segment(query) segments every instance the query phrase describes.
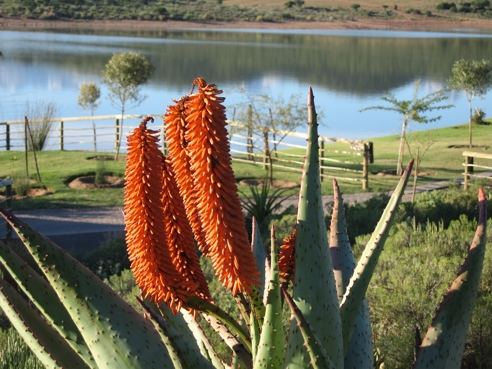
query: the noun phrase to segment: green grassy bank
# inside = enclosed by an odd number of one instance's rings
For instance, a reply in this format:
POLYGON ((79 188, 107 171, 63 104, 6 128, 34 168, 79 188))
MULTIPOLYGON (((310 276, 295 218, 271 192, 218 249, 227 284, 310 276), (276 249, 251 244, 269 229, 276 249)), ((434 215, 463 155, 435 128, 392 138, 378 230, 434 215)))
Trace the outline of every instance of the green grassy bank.
MULTIPOLYGON (((43 185, 53 192, 52 195, 14 200, 14 208, 25 208, 109 206, 122 204, 122 188, 86 189, 71 189, 67 185, 70 179, 82 175, 93 174, 97 171, 102 171, 120 176, 124 173, 125 158, 119 161, 104 161, 102 169, 96 160, 88 160, 95 155, 91 152, 69 151, 45 151, 37 154, 43 185)), ((463 151, 468 150, 466 146, 468 131, 467 125, 410 133, 409 142, 415 152, 418 145, 423 149, 430 145, 422 160, 420 184, 424 182, 456 179, 462 176, 463 151)), ((374 192, 387 191, 393 188, 397 180, 396 176, 387 173, 395 169, 399 136, 388 136, 370 139, 374 142, 375 163, 370 165, 369 191, 374 192)), ((18 194, 28 187, 40 186, 35 179, 35 168, 31 153, 29 163, 31 183, 26 180, 25 171, 24 152, 0 151, 0 178, 9 176, 14 178, 18 194)), ((239 163, 234 163, 233 167, 239 182, 239 189, 247 192, 247 185, 241 180, 254 178, 261 179, 266 173, 262 166, 239 163)), ((473 127, 475 151, 492 153, 492 125, 481 125, 473 127)), ((274 169, 274 178, 288 185, 294 185, 300 182, 300 174, 274 169)), ((340 182, 344 194, 362 192, 360 183, 340 182)), ((332 153, 334 149, 345 148, 342 144, 326 145, 329 152, 328 157, 343 160, 353 160, 353 157, 332 153)), ((327 179, 323 184, 323 192, 328 195, 331 190, 331 182, 327 179)), ((360 169, 360 164, 346 165, 355 169, 360 169)), ((477 161, 478 164, 492 165, 484 161, 477 161)), ((411 158, 407 154, 405 162, 411 158)), ((295 150, 297 154, 302 150, 295 150)))

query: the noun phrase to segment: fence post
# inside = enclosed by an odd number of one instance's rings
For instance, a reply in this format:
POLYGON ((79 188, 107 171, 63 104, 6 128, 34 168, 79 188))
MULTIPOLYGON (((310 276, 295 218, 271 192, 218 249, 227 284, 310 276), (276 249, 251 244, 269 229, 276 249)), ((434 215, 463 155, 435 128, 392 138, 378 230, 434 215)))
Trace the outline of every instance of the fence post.
POLYGON ((469 158, 471 157, 465 156, 464 165, 464 190, 466 190, 468 189, 469 175, 469 168, 468 166, 469 162, 469 158))
POLYGON ((369 155, 370 153, 369 144, 365 143, 364 144, 363 158, 362 167, 363 174, 362 183, 362 189, 364 190, 368 190, 369 180, 369 175, 368 177, 369 171, 369 155))
POLYGON ((467 157, 467 164, 472 165, 468 168, 468 172, 472 174, 473 174, 474 170, 473 163, 474 165, 474 157, 467 157))
POLYGON ((10 138, 10 126, 7 122, 5 125, 6 129, 6 150, 9 151, 10 151, 11 147, 10 138))
POLYGON ((64 123, 62 120, 60 123, 60 150, 63 151, 64 151, 64 123))
POLYGON ((118 149, 118 145, 120 138, 120 121, 117 117, 116 119, 115 124, 115 153, 118 149))
POLYGON ((374 163, 374 145, 372 141, 370 141, 368 142, 369 148, 369 163, 372 164, 374 163))
POLYGON ((324 166, 325 148, 325 142, 324 138, 321 138, 320 141, 320 153, 319 151, 320 159, 320 179, 322 183, 324 179, 324 166))
POLYGON ((248 156, 248 160, 256 161, 255 160, 255 158, 253 154, 254 150, 253 149, 254 142, 253 144, 253 109, 251 104, 248 105, 247 118, 247 136, 246 145, 248 156))

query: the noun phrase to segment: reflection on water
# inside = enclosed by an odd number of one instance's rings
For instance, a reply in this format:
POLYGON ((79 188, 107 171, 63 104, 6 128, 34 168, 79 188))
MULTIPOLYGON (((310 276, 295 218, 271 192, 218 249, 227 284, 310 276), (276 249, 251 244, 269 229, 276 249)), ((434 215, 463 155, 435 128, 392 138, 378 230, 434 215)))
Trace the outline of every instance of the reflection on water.
MULTIPOLYGON (((141 106, 131 111, 160 113, 171 99, 189 91, 191 79, 200 74, 224 88, 230 104, 238 102, 241 98, 238 88, 246 88, 250 94, 265 93, 280 96, 303 93, 308 85, 314 85, 318 104, 324 111, 326 121, 325 134, 357 137, 398 131, 397 117, 380 112, 358 113, 361 108, 378 102, 378 97, 389 90, 399 97, 412 96, 414 80, 421 79, 422 93, 433 91, 444 84, 454 61, 460 58, 492 58, 492 35, 409 32, 363 31, 340 30, 283 32, 267 31, 228 32, 223 31, 168 31, 125 34, 97 34, 93 32, 0 32, 0 49, 4 56, 0 61, 0 120, 21 117, 26 102, 42 99, 54 101, 58 106, 58 115, 85 115, 77 105, 78 88, 83 81, 99 81, 103 66, 114 51, 137 50, 148 56, 156 67, 156 71, 150 83, 143 89, 147 98, 141 106)), ((452 102, 458 106, 451 111, 445 112, 442 124, 452 124, 466 120, 466 108, 462 96, 455 95, 452 102)), ((104 114, 115 111, 106 98, 97 112, 104 114)))

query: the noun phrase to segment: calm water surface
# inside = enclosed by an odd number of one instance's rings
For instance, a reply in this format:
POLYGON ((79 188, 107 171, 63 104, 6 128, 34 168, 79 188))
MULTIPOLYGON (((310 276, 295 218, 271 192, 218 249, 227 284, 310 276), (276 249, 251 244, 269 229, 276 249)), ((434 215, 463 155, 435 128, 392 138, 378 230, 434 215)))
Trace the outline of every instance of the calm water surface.
MULTIPOLYGON (((478 34, 379 31, 323 30, 289 31, 230 30, 210 31, 188 30, 183 31, 101 34, 92 32, 28 32, 0 31, 0 51, 4 54, 0 61, 0 121, 22 117, 28 104, 38 101, 55 102, 58 116, 88 115, 77 104, 79 86, 84 82, 94 81, 101 84, 101 71, 112 53, 131 50, 143 52, 157 68, 151 80, 142 90, 146 98, 140 106, 129 109, 129 113, 161 113, 173 99, 189 92, 191 80, 198 74, 217 84, 225 91, 226 105, 230 108, 244 100, 243 89, 252 95, 267 94, 276 97, 304 96, 309 85, 313 86, 318 107, 323 113, 322 133, 326 135, 353 138, 362 138, 399 132, 399 116, 386 112, 358 112, 362 108, 379 103, 380 96, 390 91, 399 98, 412 98, 415 80, 421 80, 420 95, 431 92, 444 87, 454 60, 461 58, 492 58, 492 35, 478 34)), ((461 93, 452 93, 450 100, 456 107, 442 113, 442 120, 428 127, 449 126, 467 120, 466 101, 461 93)), ((102 102, 95 114, 111 114, 116 112, 103 86, 102 102)), ((483 99, 477 99, 476 106, 492 113, 491 92, 483 99)), ((426 128, 413 125, 413 129, 426 128)))

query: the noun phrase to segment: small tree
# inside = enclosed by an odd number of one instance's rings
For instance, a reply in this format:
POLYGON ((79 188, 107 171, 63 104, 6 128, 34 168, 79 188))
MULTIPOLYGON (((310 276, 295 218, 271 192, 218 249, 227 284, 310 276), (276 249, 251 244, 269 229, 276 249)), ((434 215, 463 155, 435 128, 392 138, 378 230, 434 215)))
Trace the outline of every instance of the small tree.
POLYGON ((100 94, 100 90, 98 86, 94 83, 83 83, 80 88, 80 93, 78 99, 78 104, 84 109, 90 110, 91 115, 91 119, 93 131, 93 143, 94 151, 97 151, 96 127, 93 119, 95 110, 99 103, 100 94))
POLYGON ((239 109, 237 115, 238 120, 246 123, 243 129, 247 131, 247 146, 248 158, 254 158, 254 133, 260 137, 263 144, 263 160, 265 168, 269 171, 268 176, 272 182, 273 180, 272 154, 278 158, 278 146, 287 136, 305 122, 306 108, 302 105, 298 96, 291 96, 288 100, 280 99, 274 99, 266 95, 261 95, 257 96, 247 96, 248 104, 242 106, 243 109, 239 109))
POLYGON ((139 53, 133 52, 115 53, 111 58, 106 65, 103 76, 104 81, 107 85, 110 93, 110 97, 114 104, 120 109, 121 117, 120 124, 121 132, 116 143, 116 152, 115 159, 118 160, 121 145, 121 141, 123 129, 124 115, 129 101, 133 101, 136 105, 140 104, 143 99, 140 95, 140 86, 146 83, 154 70, 153 66, 145 56, 139 53))
POLYGON ((462 59, 454 62, 451 72, 451 77, 449 83, 450 87, 456 90, 464 91, 469 104, 469 147, 472 148, 472 123, 473 111, 472 104, 474 97, 484 95, 492 84, 492 64, 486 60, 466 60, 462 59))
POLYGON ((402 116, 402 122, 400 136, 396 174, 401 176, 403 169, 403 158, 405 147, 405 141, 409 123, 412 121, 422 124, 432 123, 440 119, 440 116, 427 117, 425 114, 433 111, 447 109, 453 105, 443 105, 442 102, 448 99, 448 97, 443 90, 436 91, 418 99, 418 93, 419 83, 416 84, 414 99, 410 100, 398 100, 394 95, 389 94, 381 98, 389 105, 383 106, 373 106, 362 109, 361 111, 372 110, 383 110, 396 112, 402 116))

